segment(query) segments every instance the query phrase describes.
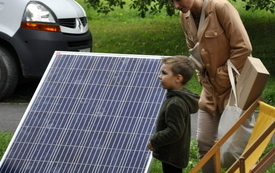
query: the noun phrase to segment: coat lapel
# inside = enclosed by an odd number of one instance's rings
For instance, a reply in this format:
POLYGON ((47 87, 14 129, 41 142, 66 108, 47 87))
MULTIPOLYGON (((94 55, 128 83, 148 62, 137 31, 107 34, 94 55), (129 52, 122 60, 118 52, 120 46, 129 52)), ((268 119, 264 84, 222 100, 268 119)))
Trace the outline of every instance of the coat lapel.
MULTIPOLYGON (((210 10, 211 8, 208 2, 207 0, 207 2, 205 1, 206 2, 205 7, 206 8, 202 8, 205 10, 205 15, 204 20, 200 29, 198 32, 198 40, 201 40, 202 36, 206 29, 209 23, 210 19, 209 17, 211 16, 209 15, 211 10, 210 10)), ((202 20, 201 18, 200 20, 202 20)))
POLYGON ((197 35, 198 29, 195 23, 193 16, 192 16, 190 11, 186 13, 184 13, 180 12, 181 18, 184 18, 184 22, 181 23, 185 26, 184 27, 188 33, 189 40, 193 40, 191 41, 195 44, 197 41, 198 43, 197 35))

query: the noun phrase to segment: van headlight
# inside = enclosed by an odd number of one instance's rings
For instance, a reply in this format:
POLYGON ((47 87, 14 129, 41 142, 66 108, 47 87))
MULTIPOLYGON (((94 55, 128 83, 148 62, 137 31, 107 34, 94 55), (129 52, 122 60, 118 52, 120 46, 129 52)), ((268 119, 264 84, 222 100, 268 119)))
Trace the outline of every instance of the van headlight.
POLYGON ((60 28, 56 21, 56 19, 52 11, 46 6, 40 3, 36 2, 30 2, 26 7, 22 20, 21 24, 21 28, 39 30, 43 30, 47 31, 60 32, 60 28))

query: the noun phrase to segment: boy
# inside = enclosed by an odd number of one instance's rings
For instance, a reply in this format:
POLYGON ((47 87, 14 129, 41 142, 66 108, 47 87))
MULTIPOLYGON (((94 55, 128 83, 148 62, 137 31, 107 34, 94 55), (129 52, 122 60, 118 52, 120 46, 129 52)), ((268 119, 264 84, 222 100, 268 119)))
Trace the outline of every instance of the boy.
POLYGON ((163 87, 163 89, 167 89, 166 100, 162 103, 156 123, 156 132, 151 138, 147 145, 147 146, 153 153, 153 157, 154 157, 162 162, 162 168, 164 173, 182 173, 182 169, 188 165, 189 158, 190 142, 190 125, 190 114, 197 112, 198 108, 198 102, 199 96, 193 93, 189 90, 183 86, 192 78, 194 69, 194 65, 192 61, 188 58, 184 56, 173 56, 173 57, 162 58, 161 74, 159 76, 160 81, 163 87))

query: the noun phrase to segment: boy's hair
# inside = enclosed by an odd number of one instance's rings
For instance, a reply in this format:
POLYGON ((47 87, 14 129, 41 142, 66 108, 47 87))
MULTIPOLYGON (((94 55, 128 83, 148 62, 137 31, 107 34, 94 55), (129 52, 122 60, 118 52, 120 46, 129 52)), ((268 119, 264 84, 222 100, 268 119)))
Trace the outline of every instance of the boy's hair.
POLYGON ((171 69, 174 75, 175 75, 179 74, 183 76, 184 80, 182 82, 183 86, 184 85, 192 78, 194 70, 194 62, 192 60, 185 56, 174 56, 170 57, 166 57, 162 58, 162 64, 169 64, 171 65, 171 69))

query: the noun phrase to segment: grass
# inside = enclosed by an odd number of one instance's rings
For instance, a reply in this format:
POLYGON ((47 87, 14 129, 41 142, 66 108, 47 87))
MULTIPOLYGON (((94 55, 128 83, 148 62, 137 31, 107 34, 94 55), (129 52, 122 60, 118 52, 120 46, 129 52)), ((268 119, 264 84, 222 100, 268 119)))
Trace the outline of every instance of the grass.
MULTIPOLYGON (((190 151, 190 155, 189 159, 190 157, 189 163, 187 168, 185 168, 183 172, 185 173, 190 172, 193 167, 197 164, 198 160, 198 153, 197 142, 194 140, 192 140, 191 143, 190 148, 191 146, 190 151)), ((153 165, 150 171, 150 173, 158 173, 162 172, 162 166, 160 161, 156 159, 153 160, 153 165)))
MULTIPOLYGON (((86 8, 86 5, 82 2, 85 0, 77 0, 85 9, 89 18, 89 25, 93 35, 93 52, 113 53, 134 54, 161 55, 171 56, 174 55, 188 55, 188 50, 186 46, 183 32, 180 25, 178 16, 168 16, 164 13, 153 15, 149 15, 145 18, 140 18, 137 12, 128 8, 118 9, 107 15, 97 13, 91 9, 86 8)), ((261 59, 271 74, 262 96, 265 98, 265 102, 271 105, 275 106, 275 91, 274 87, 275 83, 275 79, 273 76, 275 73, 275 68, 273 68, 275 56, 275 48, 274 44, 275 36, 274 32, 275 24, 275 15, 264 11, 257 11, 253 12, 249 11, 244 11, 242 7, 243 3, 239 2, 234 4, 240 13, 242 19, 250 37, 253 48, 253 56, 261 59)), ((22 84, 18 87, 15 93, 7 102, 18 103, 29 102, 37 85, 37 81, 32 83, 22 84)), ((197 164, 198 161, 196 141, 192 141, 191 146, 191 151, 189 165, 185 172, 189 172, 192 167, 197 164)), ((0 132, 0 158, 3 154, 12 136, 12 133, 0 132)), ((187 87, 200 94, 201 88, 197 81, 196 77, 194 76, 187 87)), ((151 172, 152 173, 157 173, 161 172, 161 163, 155 159, 151 172)), ((266 151, 267 151, 275 147, 271 142, 266 151)), ((274 166, 267 172, 275 172, 274 166)))
POLYGON ((178 39, 172 39, 180 33, 181 38, 185 37, 178 23, 178 19, 174 17, 162 16, 151 16, 147 18, 140 18, 137 16, 130 19, 128 14, 131 13, 125 9, 119 13, 120 12, 112 12, 106 16, 107 15, 102 14, 98 14, 92 11, 88 11, 89 15, 94 17, 90 17, 90 27, 94 38, 93 51, 96 52, 117 53, 134 54, 162 55, 187 54, 187 48, 183 49, 185 43, 184 39, 179 42, 178 43, 178 39), (109 17, 109 15, 114 17, 109 17))
POLYGON ((13 135, 13 133, 7 132, 0 132, 0 159, 1 159, 11 139, 13 135))

